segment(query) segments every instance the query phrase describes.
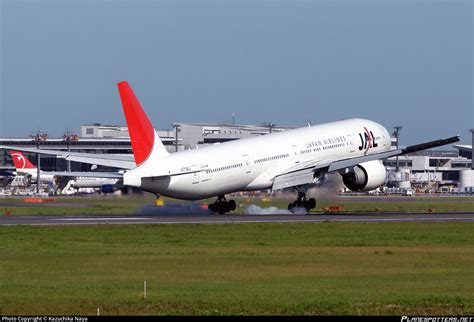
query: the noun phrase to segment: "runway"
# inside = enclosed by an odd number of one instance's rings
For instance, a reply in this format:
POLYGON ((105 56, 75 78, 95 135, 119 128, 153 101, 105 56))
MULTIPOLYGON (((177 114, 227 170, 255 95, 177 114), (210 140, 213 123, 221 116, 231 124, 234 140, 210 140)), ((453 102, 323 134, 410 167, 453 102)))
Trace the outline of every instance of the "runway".
POLYGON ((446 213, 424 214, 404 214, 398 213, 376 214, 361 214, 329 214, 307 215, 241 215, 237 214, 221 215, 157 215, 153 216, 147 215, 99 215, 95 216, 91 215, 86 216, 82 215, 54 216, 0 216, 0 226, 22 225, 37 226, 57 226, 109 224, 113 225, 122 224, 208 224, 252 223, 288 223, 311 222, 426 222, 474 222, 474 213, 446 213))

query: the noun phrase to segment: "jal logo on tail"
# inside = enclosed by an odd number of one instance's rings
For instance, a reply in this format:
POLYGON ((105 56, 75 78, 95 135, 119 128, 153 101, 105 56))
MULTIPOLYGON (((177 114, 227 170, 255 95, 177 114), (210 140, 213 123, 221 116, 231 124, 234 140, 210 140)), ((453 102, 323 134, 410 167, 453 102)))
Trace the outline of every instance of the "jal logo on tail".
POLYGON ((361 152, 361 150, 365 150, 365 154, 370 148, 374 148, 378 146, 374 135, 372 131, 370 131, 365 127, 364 126, 364 131, 363 133, 359 133, 360 141, 361 139, 361 144, 358 148, 361 152))

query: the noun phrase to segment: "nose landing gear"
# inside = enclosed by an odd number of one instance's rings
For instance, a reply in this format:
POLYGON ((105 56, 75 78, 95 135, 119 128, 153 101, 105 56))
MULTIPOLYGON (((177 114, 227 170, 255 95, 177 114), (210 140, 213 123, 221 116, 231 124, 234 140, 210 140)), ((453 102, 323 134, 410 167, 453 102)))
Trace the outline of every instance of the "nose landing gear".
POLYGON ((306 194, 303 192, 300 192, 299 190, 297 200, 293 202, 288 205, 288 210, 293 213, 297 212, 299 208, 300 209, 305 209, 307 213, 308 212, 316 207, 316 201, 314 198, 306 199, 306 194))
POLYGON ((218 198, 216 202, 215 203, 209 204, 208 209, 215 213, 224 214, 227 212, 234 211, 236 208, 236 204, 234 200, 229 200, 228 202, 225 198, 225 196, 221 195, 222 196, 218 196, 218 198))

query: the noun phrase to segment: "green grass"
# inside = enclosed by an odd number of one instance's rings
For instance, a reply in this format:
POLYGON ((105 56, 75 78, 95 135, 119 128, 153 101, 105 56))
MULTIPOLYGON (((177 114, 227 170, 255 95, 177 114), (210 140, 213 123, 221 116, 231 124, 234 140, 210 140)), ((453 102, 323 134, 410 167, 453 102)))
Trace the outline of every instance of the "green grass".
MULTIPOLYGON (((62 205, 52 204, 24 204, 27 206, 1 206, 7 203, 23 201, 22 199, 12 198, 0 199, 0 216, 6 208, 14 215, 54 215, 77 214, 83 215, 126 214, 136 214, 145 206, 154 204, 154 196, 150 194, 145 194, 141 196, 128 196, 122 197, 112 196, 62 197, 55 200, 62 205)), ((423 198, 407 197, 406 202, 381 200, 377 201, 367 201, 362 198, 356 201, 348 201, 343 199, 327 200, 318 200, 316 209, 312 213, 324 213, 323 209, 331 205, 340 205, 344 207, 344 213, 389 212, 416 213, 428 213, 430 208, 439 213, 448 212, 474 212, 474 197, 461 197, 451 198, 443 197, 423 198)), ((236 198, 237 208, 236 213, 244 213, 248 205, 255 204, 263 208, 272 207, 277 207, 281 209, 287 209, 288 203, 293 200, 272 197, 270 202, 257 198, 236 198)), ((164 198, 166 203, 174 203, 187 202, 168 198, 164 198)), ((211 203, 215 201, 215 197, 200 202, 211 203)))
MULTIPOLYGON (((324 209, 332 205, 338 205, 343 206, 343 213, 362 213, 385 212, 416 213, 427 213, 431 209, 438 213, 451 212, 474 212, 474 198, 466 197, 460 197, 455 200, 445 200, 442 198, 435 198, 431 199, 423 198, 419 198, 407 199, 405 202, 380 200, 381 201, 366 201, 362 197, 360 201, 349 201, 341 199, 329 200, 318 200, 316 209, 311 211, 314 213, 325 213, 324 209)), ((237 201, 238 207, 237 212, 242 211, 250 204, 256 204, 263 208, 274 206, 283 209, 287 209, 288 203, 292 200, 280 199, 276 198, 266 202, 258 199, 241 199, 237 201)))
POLYGON ((82 215, 86 215, 125 214, 134 214, 146 205, 153 204, 155 199, 153 195, 146 194, 139 196, 96 196, 74 197, 62 197, 54 198, 57 202, 40 204, 30 203, 25 203, 20 206, 4 206, 8 203, 22 203, 23 198, 8 198, 0 199, 0 216, 7 209, 14 215, 69 215, 73 214, 82 215))
POLYGON ((1 242, 0 247, 0 315, 77 314, 94 315, 99 307, 102 314, 155 314, 202 315, 241 314, 245 315, 276 314, 323 314, 474 315, 474 256, 473 223, 351 223, 329 222, 323 223, 280 224, 161 225, 45 227, 0 227, 1 242), (142 299, 143 280, 148 284, 148 299, 142 299))

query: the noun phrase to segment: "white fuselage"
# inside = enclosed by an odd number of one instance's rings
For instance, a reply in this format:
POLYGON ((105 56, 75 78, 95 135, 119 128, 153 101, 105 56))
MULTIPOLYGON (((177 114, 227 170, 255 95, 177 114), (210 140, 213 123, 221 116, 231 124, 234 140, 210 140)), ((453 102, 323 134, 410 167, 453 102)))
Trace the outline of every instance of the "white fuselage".
MULTIPOLYGON (((17 169, 17 173, 21 175, 25 175, 30 177, 31 178, 31 182, 36 183, 38 178, 37 177, 37 169, 35 168, 30 168, 28 169, 17 169)), ((54 176, 45 172, 40 170, 40 179, 42 183, 54 183, 54 176)))
POLYGON ((72 182, 72 187, 77 188, 99 188, 105 185, 114 185, 117 183, 118 179, 111 178, 81 177, 76 177, 75 176, 73 184, 72 182))
MULTIPOLYGON (((94 188, 101 187, 105 185, 113 185, 117 183, 118 179, 112 178, 90 177, 86 177, 77 176, 73 177, 74 183, 71 185, 75 188, 94 188)), ((16 171, 20 175, 25 175, 30 177, 32 183, 37 183, 37 171, 36 167, 31 169, 20 169, 16 171)), ((40 179, 42 183, 55 183, 56 175, 40 170, 40 179)))
POLYGON ((264 135, 259 137, 248 138, 162 156, 152 152, 146 161, 136 168, 124 173, 124 184, 141 188, 149 192, 180 199, 195 200, 240 191, 251 191, 271 188, 275 177, 288 169, 304 162, 313 161, 333 161, 386 151, 390 149, 391 141, 388 131, 381 125, 373 121, 361 119, 350 119, 264 135))

